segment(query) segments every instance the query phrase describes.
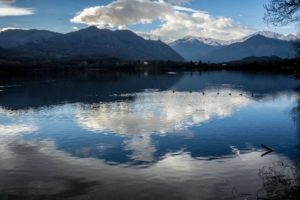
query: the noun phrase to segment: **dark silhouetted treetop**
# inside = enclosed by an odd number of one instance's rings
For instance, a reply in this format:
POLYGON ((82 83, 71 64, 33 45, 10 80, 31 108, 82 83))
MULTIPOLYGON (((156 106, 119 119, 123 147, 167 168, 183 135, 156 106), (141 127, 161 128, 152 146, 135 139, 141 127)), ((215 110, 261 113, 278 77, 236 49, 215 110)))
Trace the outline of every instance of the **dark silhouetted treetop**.
POLYGON ((264 18, 266 22, 271 23, 274 25, 285 25, 294 22, 300 21, 299 8, 300 10, 300 0, 269 0, 269 4, 265 5, 266 12, 264 18))

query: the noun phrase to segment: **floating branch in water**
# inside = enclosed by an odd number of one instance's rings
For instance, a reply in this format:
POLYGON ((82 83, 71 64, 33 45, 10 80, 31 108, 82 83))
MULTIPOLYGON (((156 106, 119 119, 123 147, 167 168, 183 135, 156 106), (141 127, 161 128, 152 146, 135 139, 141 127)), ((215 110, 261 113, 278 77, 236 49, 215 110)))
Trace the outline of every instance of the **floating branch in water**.
POLYGON ((261 145, 262 147, 268 151, 264 153, 261 155, 261 157, 266 156, 266 155, 271 153, 275 151, 274 150, 262 144, 261 145))

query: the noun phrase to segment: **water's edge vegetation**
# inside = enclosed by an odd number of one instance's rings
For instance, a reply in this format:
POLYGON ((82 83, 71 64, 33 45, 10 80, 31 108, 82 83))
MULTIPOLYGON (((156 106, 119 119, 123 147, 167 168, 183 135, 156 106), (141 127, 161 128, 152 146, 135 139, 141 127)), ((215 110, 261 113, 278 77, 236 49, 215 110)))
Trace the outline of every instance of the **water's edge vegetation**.
POLYGON ((91 72, 95 73, 108 72, 165 72, 175 71, 177 72, 184 71, 203 71, 218 70, 239 71, 260 72, 293 74, 297 76, 300 75, 300 59, 290 59, 268 60, 246 60, 215 64, 217 63, 212 63, 192 62, 194 61, 186 62, 162 61, 143 61, 139 60, 135 61, 127 61, 114 58, 107 59, 85 58, 78 57, 73 59, 67 58, 52 59, 42 58, 33 60, 28 58, 6 59, 0 59, 0 75, 13 75, 11 74, 22 75, 36 73, 52 72, 57 73, 61 72, 66 73, 91 72))

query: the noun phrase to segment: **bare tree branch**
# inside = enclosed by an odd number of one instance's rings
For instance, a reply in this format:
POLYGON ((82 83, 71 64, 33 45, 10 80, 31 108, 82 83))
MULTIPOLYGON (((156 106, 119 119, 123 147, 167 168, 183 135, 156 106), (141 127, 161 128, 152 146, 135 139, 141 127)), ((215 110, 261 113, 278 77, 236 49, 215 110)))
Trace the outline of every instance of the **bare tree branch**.
POLYGON ((290 23, 300 21, 300 16, 298 11, 300 10, 300 0, 270 0, 269 4, 265 5, 266 12, 264 18, 265 21, 272 24, 277 26, 280 25, 286 25, 290 23))

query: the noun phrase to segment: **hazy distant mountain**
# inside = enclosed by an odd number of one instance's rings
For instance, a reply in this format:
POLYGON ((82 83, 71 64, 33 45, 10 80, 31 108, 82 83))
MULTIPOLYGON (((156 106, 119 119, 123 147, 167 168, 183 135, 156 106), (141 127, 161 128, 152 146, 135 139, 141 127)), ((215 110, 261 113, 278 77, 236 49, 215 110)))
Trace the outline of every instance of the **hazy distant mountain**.
POLYGON ((212 39, 208 39, 204 40, 201 38, 193 37, 184 38, 176 41, 170 44, 170 46, 187 60, 201 60, 205 62, 225 62, 229 61, 240 60, 247 57, 265 57, 276 56, 280 58, 291 58, 295 56, 295 50, 294 46, 291 41, 297 40, 299 38, 298 35, 289 35, 287 36, 280 34, 264 31, 266 32, 258 32, 246 37, 239 40, 226 42, 218 41, 212 39))
POLYGON ((225 62, 229 61, 240 60, 247 57, 251 57, 276 56, 282 58, 293 58, 296 54, 294 46, 291 42, 272 38, 266 37, 262 35, 254 35, 245 41, 224 46, 211 52, 207 56, 203 57, 203 61, 216 62, 225 62))
POLYGON ((223 41, 222 44, 223 45, 228 45, 236 43, 243 42, 247 40, 252 37, 259 35, 269 38, 274 39, 286 41, 295 41, 300 40, 300 33, 284 35, 285 34, 282 34, 270 31, 260 31, 256 32, 240 39, 231 40, 227 41, 223 41))
POLYGON ((112 57, 129 60, 169 60, 180 61, 184 59, 171 48, 167 45, 160 41, 146 40, 132 32, 127 30, 119 30, 113 31, 106 29, 99 29, 95 27, 91 27, 77 31, 50 38, 41 42, 28 44, 15 48, 16 55, 28 57, 46 57, 57 58, 83 56, 91 56, 99 58, 105 58, 112 57))
POLYGON ((0 55, 7 57, 21 56, 22 57, 35 57, 58 58, 82 56, 89 56, 99 58, 108 58, 113 57, 128 60, 171 60, 175 61, 190 60, 201 60, 205 62, 223 62, 239 60, 249 57, 267 57, 276 56, 280 58, 291 58, 295 56, 295 50, 292 42, 300 38, 299 35, 284 35, 267 31, 258 32, 239 40, 231 41, 226 41, 197 37, 193 37, 189 36, 171 43, 169 46, 160 41, 146 40, 132 32, 127 30, 121 30, 113 31, 106 29, 99 29, 95 27, 90 27, 78 31, 65 34, 56 33, 48 31, 32 30, 8 30, 0 32, 0 47, 9 49, 0 49, 0 55))
POLYGON ((172 48, 180 54, 184 59, 188 61, 193 60, 199 60, 209 55, 209 53, 216 49, 220 48, 222 45, 219 41, 208 39, 196 37, 185 37, 185 38, 177 40, 176 41, 169 44, 172 48))
POLYGON ((250 56, 251 57, 247 57, 240 60, 234 61, 231 62, 244 63, 250 63, 255 61, 257 62, 272 61, 276 61, 281 60, 281 58, 277 56, 264 56, 260 57, 250 56))
POLYGON ((261 31, 257 32, 251 35, 244 38, 243 41, 244 41, 256 35, 261 35, 269 38, 281 40, 288 41, 292 41, 299 40, 300 38, 300 37, 299 33, 295 34, 290 34, 286 35, 270 31, 261 31))
MULTIPOLYGON (((223 45, 225 41, 209 38, 199 37, 187 36, 183 38, 182 41, 185 41, 194 42, 198 41, 211 46, 221 46, 223 45)), ((175 42, 176 44, 176 41, 175 42)))
POLYGON ((0 47, 7 48, 9 48, 19 46, 28 43, 33 43, 40 42, 49 38, 61 35, 60 33, 50 32, 52 31, 40 30, 31 30, 13 29, 9 29, 4 31, 0 31, 0 47))

